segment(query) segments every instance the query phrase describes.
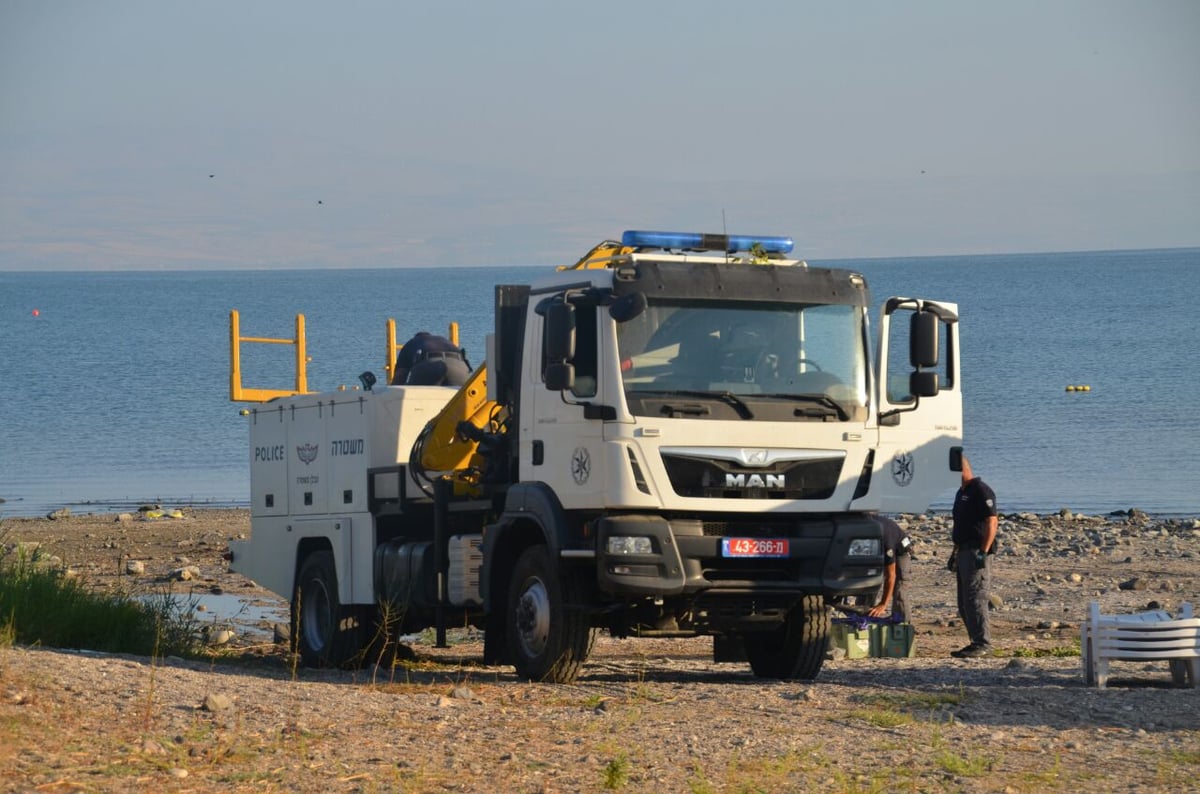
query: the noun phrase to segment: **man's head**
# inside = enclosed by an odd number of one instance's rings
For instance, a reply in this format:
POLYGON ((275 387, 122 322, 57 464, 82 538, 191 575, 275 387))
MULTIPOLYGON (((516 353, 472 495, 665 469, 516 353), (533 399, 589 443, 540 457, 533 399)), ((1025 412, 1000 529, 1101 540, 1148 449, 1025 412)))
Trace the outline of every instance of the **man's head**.
POLYGON ((962 484, 965 485, 970 482, 973 478, 972 470, 966 455, 964 454, 961 459, 962 464, 961 468, 962 484))

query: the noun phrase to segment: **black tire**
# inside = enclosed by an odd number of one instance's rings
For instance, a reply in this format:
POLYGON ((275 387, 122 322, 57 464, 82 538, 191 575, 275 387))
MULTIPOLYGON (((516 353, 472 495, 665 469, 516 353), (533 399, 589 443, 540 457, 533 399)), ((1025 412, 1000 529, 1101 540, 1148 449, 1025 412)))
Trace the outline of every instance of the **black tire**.
POLYGON ((333 552, 326 550, 310 553, 302 562, 294 591, 291 608, 291 625, 294 648, 300 655, 302 664, 308 667, 339 667, 362 663, 362 645, 366 621, 361 610, 341 605, 338 594, 338 585, 333 552))
POLYGON ((821 596, 811 595, 805 597, 789 611, 782 626, 770 632, 745 633, 744 640, 746 654, 753 672, 758 678, 785 679, 813 679, 820 672, 825 656, 829 626, 828 610, 821 596))
POLYGON ((588 655, 592 632, 586 615, 580 611, 568 608, 568 604, 579 604, 577 580, 560 575, 546 547, 540 545, 529 548, 520 556, 513 570, 508 596, 506 635, 509 658, 519 676, 535 681, 555 683, 569 683, 575 680, 588 655))

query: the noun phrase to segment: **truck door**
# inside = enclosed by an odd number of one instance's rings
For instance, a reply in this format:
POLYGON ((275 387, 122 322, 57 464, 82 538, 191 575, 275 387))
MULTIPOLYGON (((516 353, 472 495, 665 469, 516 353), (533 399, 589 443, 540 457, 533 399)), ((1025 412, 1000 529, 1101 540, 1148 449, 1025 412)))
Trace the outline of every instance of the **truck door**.
POLYGON ((545 382, 546 365, 551 362, 546 354, 544 317, 531 310, 527 325, 529 330, 525 359, 521 437, 521 479, 543 482, 550 486, 566 509, 594 506, 605 492, 605 472, 602 441, 602 421, 585 417, 585 403, 596 399, 600 388, 600 375, 603 352, 598 322, 601 312, 594 302, 575 305, 575 354, 572 360, 575 374, 573 388, 560 391, 547 389, 545 382))
POLYGON ((881 309, 877 370, 879 440, 870 492, 879 498, 878 509, 887 512, 920 512, 928 509, 930 503, 960 485, 960 474, 950 468, 951 449, 962 445, 962 399, 960 369, 958 312, 955 304, 905 298, 890 298, 881 309))

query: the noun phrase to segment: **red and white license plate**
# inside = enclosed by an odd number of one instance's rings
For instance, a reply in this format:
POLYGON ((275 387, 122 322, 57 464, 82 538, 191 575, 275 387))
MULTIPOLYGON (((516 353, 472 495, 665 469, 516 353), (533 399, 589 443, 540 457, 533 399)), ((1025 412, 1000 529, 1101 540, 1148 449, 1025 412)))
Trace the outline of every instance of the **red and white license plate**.
POLYGON ((722 538, 722 557, 787 557, 789 553, 789 539, 742 538, 722 538))

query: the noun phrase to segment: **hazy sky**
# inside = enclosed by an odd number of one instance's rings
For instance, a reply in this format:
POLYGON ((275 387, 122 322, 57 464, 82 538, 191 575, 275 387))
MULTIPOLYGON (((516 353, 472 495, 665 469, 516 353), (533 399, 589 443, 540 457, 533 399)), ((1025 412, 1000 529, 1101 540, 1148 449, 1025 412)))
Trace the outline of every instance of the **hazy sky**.
POLYGON ((800 255, 815 258, 1200 246, 1200 2, 1077 0, 984 2, 706 2, 511 0, 504 2, 227 2, 0 0, 0 270, 561 264, 628 228, 793 235, 800 255))

